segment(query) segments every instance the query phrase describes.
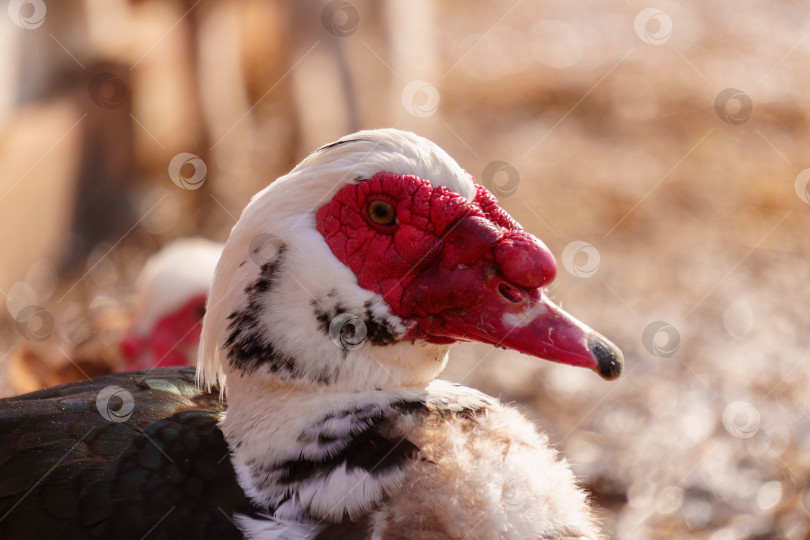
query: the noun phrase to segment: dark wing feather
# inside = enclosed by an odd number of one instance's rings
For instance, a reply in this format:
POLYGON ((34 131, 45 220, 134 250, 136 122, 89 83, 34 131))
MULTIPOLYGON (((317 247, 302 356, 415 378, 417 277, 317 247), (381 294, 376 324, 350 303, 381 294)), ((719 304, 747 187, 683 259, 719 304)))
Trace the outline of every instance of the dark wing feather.
POLYGON ((256 511, 237 484, 224 439, 216 424, 225 407, 216 394, 204 392, 195 386, 193 368, 168 368, 142 372, 118 374, 56 387, 0 401, 0 539, 35 538, 141 538, 148 534, 149 538, 242 538, 231 517, 236 513, 255 515, 256 511), (124 422, 109 421, 96 409, 98 392, 111 384, 129 391, 135 401, 132 415, 124 422))

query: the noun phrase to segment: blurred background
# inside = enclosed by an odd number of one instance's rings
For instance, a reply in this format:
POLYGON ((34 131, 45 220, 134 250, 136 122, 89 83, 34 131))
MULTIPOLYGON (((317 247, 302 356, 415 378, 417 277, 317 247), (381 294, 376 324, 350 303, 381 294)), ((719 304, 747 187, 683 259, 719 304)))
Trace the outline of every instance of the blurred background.
POLYGON ((445 376, 516 403, 545 430, 592 494, 608 533, 614 538, 810 539, 810 398, 808 374, 810 188, 810 6, 798 1, 704 2, 409 1, 129 0, 3 0, 0 22, 0 395, 10 395, 122 368, 120 346, 137 316, 136 278, 150 256, 172 240, 192 235, 223 241, 250 196, 321 145, 360 128, 395 127, 430 137, 499 197, 503 207, 554 251, 561 269, 550 296, 620 346, 626 357, 626 371, 617 382, 603 382, 596 374, 478 345, 457 346, 445 376))

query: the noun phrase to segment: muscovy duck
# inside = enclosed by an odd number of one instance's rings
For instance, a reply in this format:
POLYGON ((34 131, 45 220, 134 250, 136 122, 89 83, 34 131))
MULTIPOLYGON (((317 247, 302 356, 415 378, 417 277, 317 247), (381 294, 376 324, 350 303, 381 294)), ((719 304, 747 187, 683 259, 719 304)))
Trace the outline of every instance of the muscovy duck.
POLYGON ((568 465, 518 410, 469 388, 437 380, 454 341, 474 340, 559 362, 590 368, 609 380, 621 374, 622 354, 613 344, 551 303, 543 290, 557 272, 554 258, 540 241, 526 232, 438 146, 411 133, 389 129, 358 132, 321 148, 253 198, 234 227, 217 267, 204 321, 195 382, 189 367, 110 375, 1 401, 0 413, 0 537, 239 538, 520 539, 601 538, 584 492, 578 487, 568 465))
POLYGON ((120 371, 131 371, 161 367, 192 365, 196 363, 196 356, 205 304, 216 266, 224 245, 203 238, 195 237, 178 239, 168 244, 150 257, 139 274, 136 283, 136 302, 131 329, 121 344, 123 362, 120 371))

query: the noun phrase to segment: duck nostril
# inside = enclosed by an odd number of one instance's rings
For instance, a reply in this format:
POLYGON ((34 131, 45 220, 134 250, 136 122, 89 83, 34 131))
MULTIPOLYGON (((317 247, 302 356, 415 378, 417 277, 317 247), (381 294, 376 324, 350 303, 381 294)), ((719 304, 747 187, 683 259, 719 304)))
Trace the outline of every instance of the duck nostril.
POLYGON ((504 283, 498 284, 498 291, 503 298, 510 302, 515 303, 519 303, 523 301, 523 297, 520 293, 520 291, 504 283))

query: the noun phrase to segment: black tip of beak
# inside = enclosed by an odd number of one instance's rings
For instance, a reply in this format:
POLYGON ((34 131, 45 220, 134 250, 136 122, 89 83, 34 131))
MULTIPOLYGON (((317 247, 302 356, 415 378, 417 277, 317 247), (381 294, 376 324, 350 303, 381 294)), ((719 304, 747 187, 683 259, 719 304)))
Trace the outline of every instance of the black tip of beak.
POLYGON ((593 334, 589 337, 588 344, 588 348, 591 353, 596 358, 598 363, 596 371, 606 380, 611 380, 619 377, 622 371, 624 361, 622 353, 614 344, 597 334, 593 334))

